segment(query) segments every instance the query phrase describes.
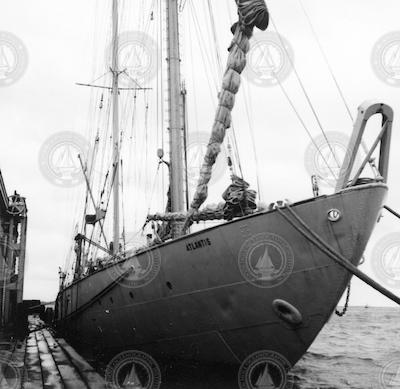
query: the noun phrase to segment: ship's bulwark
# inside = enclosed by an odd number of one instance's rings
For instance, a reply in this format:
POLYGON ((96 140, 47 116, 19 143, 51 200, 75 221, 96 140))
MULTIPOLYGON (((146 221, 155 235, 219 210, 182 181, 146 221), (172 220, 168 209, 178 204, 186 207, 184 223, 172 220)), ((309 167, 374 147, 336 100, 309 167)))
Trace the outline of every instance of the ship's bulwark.
MULTIPOLYGON (((157 359, 174 358, 197 360, 202 362, 239 364, 248 356, 258 351, 269 350, 281 354, 293 365, 301 358, 333 312, 349 281, 350 275, 303 237, 276 210, 240 219, 187 236, 141 253, 136 257, 97 272, 75 283, 60 293, 57 300, 57 328, 74 344, 115 354, 123 350, 142 350, 157 359), (303 318, 301 326, 293 327, 278 318, 271 305, 275 299, 285 300, 298 309, 303 318), (136 272, 114 282, 134 264, 136 272)), ((293 210, 326 241, 354 264, 358 264, 381 211, 388 188, 382 184, 371 184, 351 188, 338 194, 316 198, 292 205, 293 210), (340 211, 339 221, 329 221, 328 212, 333 209, 340 211)))

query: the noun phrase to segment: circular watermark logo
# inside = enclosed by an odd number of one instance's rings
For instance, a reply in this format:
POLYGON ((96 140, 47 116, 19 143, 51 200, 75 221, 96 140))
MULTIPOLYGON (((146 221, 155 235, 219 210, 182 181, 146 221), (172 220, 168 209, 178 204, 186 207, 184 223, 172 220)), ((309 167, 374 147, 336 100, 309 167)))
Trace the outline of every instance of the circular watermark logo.
POLYGON ((156 361, 148 354, 140 351, 132 350, 123 352, 114 357, 106 367, 105 376, 105 380, 108 388, 155 389, 160 388, 162 380, 160 368, 156 361))
MULTIPOLYGON (((118 283, 122 286, 129 288, 139 288, 147 285, 155 279, 159 273, 161 266, 161 254, 158 247, 147 247, 143 244, 138 245, 133 245, 136 248, 127 252, 127 259, 121 261, 106 269, 111 275, 114 280, 118 279, 118 283)), ((132 242, 127 242, 127 246, 131 246, 132 242)))
POLYGON ((382 81, 389 85, 393 86, 400 87, 400 31, 394 31, 396 32, 391 32, 381 37, 374 46, 371 57, 372 67, 377 77, 382 81))
POLYGON ((28 62, 28 52, 23 42, 16 36, 10 32, 0 31, 0 86, 8 86, 13 84, 22 77, 26 70, 28 62))
POLYGON ((276 352, 267 350, 263 350, 255 353, 246 358, 240 367, 238 375, 239 389, 275 388, 280 389, 289 389, 293 388, 293 382, 288 377, 288 372, 291 368, 291 366, 287 359, 282 355, 276 352))
MULTIPOLYGON (((120 75, 120 86, 131 87, 142 87, 156 76, 158 69, 158 45, 148 34, 138 31, 125 31, 120 34, 118 38, 118 54, 119 68, 122 72, 120 75)), ((111 69, 112 47, 111 43, 106 52, 106 62, 111 69)))
MULTIPOLYGON (((309 175, 316 175, 320 180, 320 184, 330 187, 335 187, 337 181, 339 177, 341 168, 344 161, 347 156, 348 147, 350 139, 346 134, 335 131, 329 131, 324 134, 321 134, 313 139, 305 150, 304 159, 305 168, 309 175)), ((361 162, 359 156, 357 155, 354 165, 353 171, 361 166, 361 162)))
POLYGON ((400 359, 396 359, 391 361, 384 366, 381 371, 379 377, 380 389, 396 389, 400 388, 400 359))
POLYGON ((374 247, 372 251, 372 259, 371 266, 377 277, 388 286, 392 288, 400 288, 400 232, 393 232, 381 238, 374 247))
POLYGON ((11 362, 6 358, 0 355, 0 388, 15 389, 20 388, 21 382, 21 376, 19 370, 15 364, 11 362))
POLYGON ((243 75, 252 83, 258 86, 265 87, 274 86, 284 81, 289 75, 293 68, 294 58, 294 51, 286 38, 275 32, 267 31, 254 34, 251 43, 250 49, 247 58, 247 65, 243 75))
POLYGON ((261 233, 253 236, 246 240, 242 246, 239 253, 238 260, 239 268, 242 275, 246 280, 257 287, 268 288, 274 287, 281 284, 287 280, 293 270, 294 264, 294 256, 291 248, 287 241, 277 234, 269 233, 261 233))
POLYGON ((79 154, 84 164, 89 153, 89 143, 83 136, 75 132, 69 131, 65 131, 56 133, 49 137, 42 145, 39 152, 39 167, 44 177, 54 184, 61 187, 74 187, 80 184, 84 181, 84 177, 78 157, 79 154))
MULTIPOLYGON (((189 190, 194 191, 197 186, 200 174, 200 171, 208 145, 210 137, 210 134, 203 132, 196 132, 192 133, 189 133, 186 147, 187 169, 187 178, 189 190)), ((221 151, 213 167, 212 174, 209 184, 211 186, 217 182, 226 174, 227 168, 227 159, 228 153, 224 145, 221 145, 221 151)))

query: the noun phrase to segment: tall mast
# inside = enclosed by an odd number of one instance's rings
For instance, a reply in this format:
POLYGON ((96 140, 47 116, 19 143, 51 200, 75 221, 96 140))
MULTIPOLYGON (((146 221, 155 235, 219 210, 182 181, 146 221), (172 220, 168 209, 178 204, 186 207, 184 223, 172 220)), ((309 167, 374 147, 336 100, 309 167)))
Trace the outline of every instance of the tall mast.
MULTIPOLYGON (((167 50, 168 72, 169 98, 169 129, 170 151, 170 185, 171 207, 171 212, 180 212, 185 210, 185 199, 183 180, 184 173, 183 168, 183 135, 181 86, 180 67, 179 38, 178 0, 165 0, 167 12, 167 50)), ((181 231, 180 223, 174 222, 172 226, 172 232, 174 237, 179 236, 181 231)))
POLYGON ((112 69, 113 81, 112 86, 113 102, 113 158, 114 168, 113 191, 113 254, 117 254, 119 250, 119 173, 119 165, 120 161, 119 150, 119 100, 118 102, 119 94, 119 75, 118 52, 118 0, 113 0, 112 9, 112 31, 113 35, 112 46, 112 69))

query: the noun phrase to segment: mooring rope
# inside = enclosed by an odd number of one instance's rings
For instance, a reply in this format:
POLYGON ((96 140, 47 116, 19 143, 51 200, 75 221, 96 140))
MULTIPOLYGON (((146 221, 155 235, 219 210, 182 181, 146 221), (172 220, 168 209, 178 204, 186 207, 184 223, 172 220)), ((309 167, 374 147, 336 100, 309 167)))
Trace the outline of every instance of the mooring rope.
POLYGON ((346 258, 327 243, 305 223, 289 205, 286 203, 284 207, 277 206, 276 210, 301 234, 314 245, 335 262, 344 268, 349 272, 394 302, 400 305, 400 298, 381 285, 379 284, 364 273, 355 266, 346 258), (287 209, 300 226, 287 215, 282 208, 287 209))
POLYGON ((397 212, 388 206, 385 205, 384 208, 391 213, 391 214, 400 219, 400 213, 397 212))

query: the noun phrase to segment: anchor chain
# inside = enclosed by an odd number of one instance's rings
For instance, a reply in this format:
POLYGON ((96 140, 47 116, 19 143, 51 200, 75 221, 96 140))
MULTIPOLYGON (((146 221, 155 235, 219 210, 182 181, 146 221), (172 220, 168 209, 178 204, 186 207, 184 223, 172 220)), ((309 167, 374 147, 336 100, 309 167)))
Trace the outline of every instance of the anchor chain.
POLYGON ((341 312, 336 309, 335 312, 336 315, 340 317, 343 317, 346 313, 348 309, 349 302, 350 296, 351 285, 351 281, 350 281, 347 287, 347 291, 345 304, 343 309, 341 312))
MULTIPOLYGON (((346 301, 342 311, 335 310, 335 314, 340 317, 343 317, 346 313, 348 309, 348 307, 350 296, 351 285, 351 281, 350 281, 347 288, 346 301)), ((385 209, 389 212, 396 217, 400 219, 400 214, 388 206, 384 206, 385 209)), ((362 261, 360 261, 360 265, 364 263, 366 258, 362 257, 362 261)))

